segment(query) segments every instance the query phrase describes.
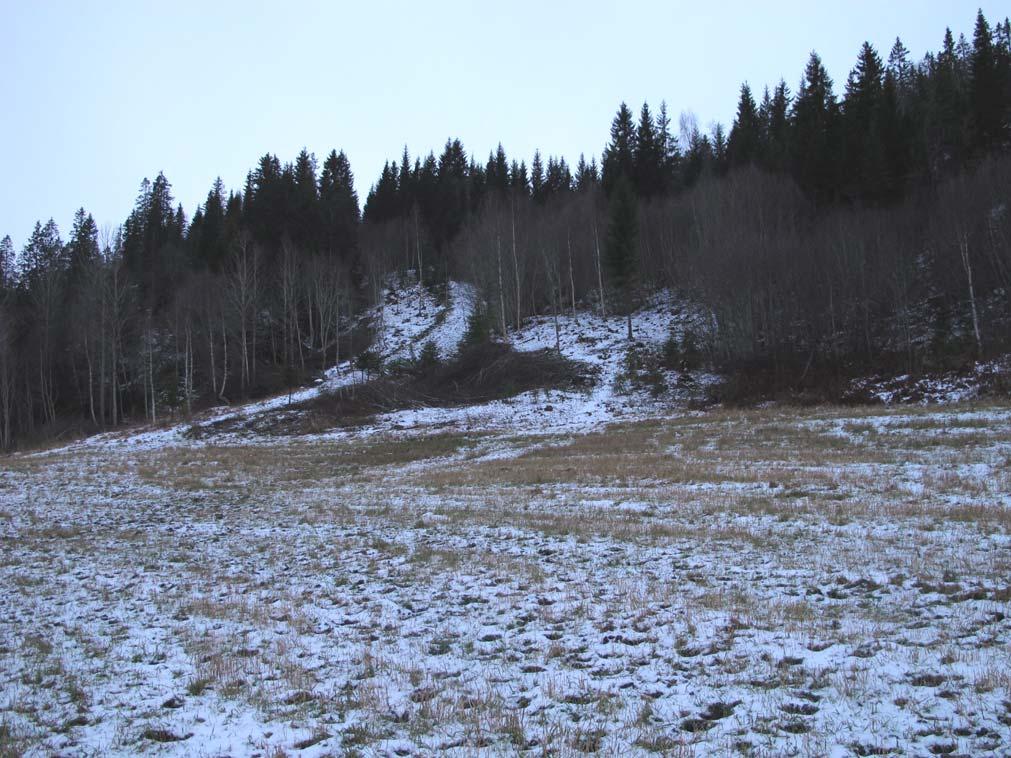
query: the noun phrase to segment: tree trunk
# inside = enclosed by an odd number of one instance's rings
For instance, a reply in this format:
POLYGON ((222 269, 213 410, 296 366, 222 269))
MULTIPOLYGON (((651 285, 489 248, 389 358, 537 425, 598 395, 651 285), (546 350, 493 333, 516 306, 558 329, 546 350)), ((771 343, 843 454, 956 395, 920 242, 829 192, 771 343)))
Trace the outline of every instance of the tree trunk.
POLYGON ((504 293, 504 287, 502 271, 501 240, 501 235, 497 235, 497 253, 498 275, 498 284, 500 304, 500 325, 503 338, 506 339, 508 335, 506 323, 506 311, 504 293))
POLYGON ((960 242, 960 250, 962 263, 967 275, 968 288, 974 335, 976 343, 978 356, 982 356, 983 350, 977 305, 974 289, 973 274, 969 252, 969 248, 967 234, 963 232, 960 242))
POLYGON ((596 265, 598 279, 600 316, 606 317, 605 296, 602 275, 601 258, 595 214, 593 217, 593 229, 596 265))
POLYGON ((572 259, 571 236, 569 229, 567 227, 567 243, 568 265, 572 312, 573 320, 577 320, 576 301, 576 293, 574 283, 573 263, 572 259))
POLYGON ((511 206, 511 225, 512 247, 512 254, 514 266, 516 297, 516 317, 515 326, 518 331, 521 327, 521 302, 520 273, 518 265, 518 260, 516 240, 515 213, 515 201, 514 197, 511 206))

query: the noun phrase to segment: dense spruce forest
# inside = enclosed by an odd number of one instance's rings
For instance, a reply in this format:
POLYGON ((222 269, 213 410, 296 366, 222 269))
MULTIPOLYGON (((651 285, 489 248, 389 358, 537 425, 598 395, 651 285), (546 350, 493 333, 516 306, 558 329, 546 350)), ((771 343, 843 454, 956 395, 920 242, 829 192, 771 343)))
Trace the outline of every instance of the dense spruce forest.
POLYGON ((450 138, 439 155, 399 155, 386 164, 361 207, 348 157, 334 150, 321 162, 304 150, 288 164, 269 154, 260 159, 239 192, 217 181, 191 219, 175 202, 165 174, 143 182, 133 211, 121 226, 102 232, 82 208, 65 240, 53 220, 39 224, 19 252, 8 236, 0 245, 0 446, 186 414, 209 403, 232 402, 293 386, 367 346, 367 335, 356 329, 355 315, 379 298, 392 273, 413 276, 442 294, 449 279, 470 281, 483 295, 487 327, 506 338, 530 315, 587 308, 625 313, 661 287, 702 304, 712 315, 713 331, 700 346, 710 364, 756 393, 834 384, 869 370, 921 373, 1008 351, 1011 320, 1011 24, 989 24, 980 12, 970 39, 945 33, 940 51, 915 63, 899 39, 885 56, 866 43, 841 87, 812 52, 795 91, 784 81, 763 89, 742 85, 734 124, 702 129, 689 112, 673 123, 667 107, 618 108, 603 155, 568 161, 536 152, 528 164, 499 148, 483 160, 450 138))

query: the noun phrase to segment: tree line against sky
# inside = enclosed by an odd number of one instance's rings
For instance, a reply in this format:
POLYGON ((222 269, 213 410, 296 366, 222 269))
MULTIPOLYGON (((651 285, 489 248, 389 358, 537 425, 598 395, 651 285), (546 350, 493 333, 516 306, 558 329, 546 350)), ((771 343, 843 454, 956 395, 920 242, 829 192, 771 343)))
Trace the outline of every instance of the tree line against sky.
POLYGON ((390 274, 409 274, 445 296, 449 279, 468 280, 480 289, 487 324, 505 339, 531 315, 591 308, 627 314, 658 288, 669 288, 704 305, 713 317, 706 358, 730 375, 759 376, 773 389, 834 380, 872 369, 918 371, 1007 350, 1011 262, 1008 196, 1011 185, 1011 24, 990 25, 979 12, 971 40, 945 32, 940 50, 915 63, 899 39, 885 57, 866 43, 841 88, 813 52, 795 91, 783 81, 758 91, 742 84, 734 122, 703 130, 687 112, 673 124, 666 106, 617 109, 603 154, 576 161, 535 153, 528 165, 499 148, 481 161, 455 139, 423 157, 404 153, 386 164, 361 207, 348 157, 334 150, 321 163, 305 149, 289 164, 267 153, 236 192, 217 181, 189 219, 163 174, 143 182, 134 209, 122 225, 102 234, 88 212, 79 210, 66 241, 53 221, 39 223, 19 253, 8 236, 0 244, 0 446, 77 427, 106 428, 131 420, 184 414, 203 404, 251 397, 289 386, 365 347, 368 337, 355 329, 354 314, 379 299, 390 274))

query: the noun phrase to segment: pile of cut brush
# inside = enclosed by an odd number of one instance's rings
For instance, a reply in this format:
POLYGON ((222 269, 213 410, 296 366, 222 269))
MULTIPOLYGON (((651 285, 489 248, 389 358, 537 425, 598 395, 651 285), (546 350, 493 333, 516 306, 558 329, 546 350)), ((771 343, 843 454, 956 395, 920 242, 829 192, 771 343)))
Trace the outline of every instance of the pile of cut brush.
POLYGON ((465 348, 450 361, 410 364, 366 382, 338 387, 291 406, 273 419, 268 428, 260 428, 256 431, 278 434, 313 433, 337 426, 360 426, 376 415, 415 408, 469 406, 512 397, 533 390, 572 390, 591 387, 596 380, 596 368, 583 363, 567 359, 551 349, 519 353, 503 343, 490 342, 465 348))

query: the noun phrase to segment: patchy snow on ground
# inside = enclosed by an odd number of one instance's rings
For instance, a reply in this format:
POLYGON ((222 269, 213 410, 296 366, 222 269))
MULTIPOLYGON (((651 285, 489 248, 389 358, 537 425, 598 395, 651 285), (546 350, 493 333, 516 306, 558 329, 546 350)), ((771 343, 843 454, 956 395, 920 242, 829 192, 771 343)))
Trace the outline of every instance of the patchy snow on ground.
POLYGON ((30 755, 497 755, 513 753, 567 755, 1007 755, 1011 745, 1011 409, 993 406, 944 410, 905 409, 708 411, 660 421, 623 422, 594 433, 378 433, 350 440, 275 440, 270 444, 68 449, 45 457, 12 456, 0 469, 0 747, 30 755))
POLYGON ((448 306, 423 285, 415 284, 407 286, 397 283, 386 289, 378 305, 372 308, 368 318, 377 328, 378 334, 375 345, 383 361, 412 360, 417 357, 426 342, 431 341, 436 345, 440 358, 446 360, 455 354, 467 328, 467 323, 476 299, 476 293, 471 285, 450 281, 448 289, 448 306))
POLYGON ((1006 356, 998 360, 978 361, 961 371, 953 371, 924 376, 870 377, 854 380, 850 386, 850 394, 856 397, 873 399, 886 405, 901 404, 950 404, 964 402, 976 399, 1000 382, 1006 385, 1011 373, 1011 358, 1006 356))
MULTIPOLYGON (((414 409, 378 416, 365 426, 289 438, 215 429, 218 423, 287 412, 288 395, 238 407, 213 409, 186 424, 102 436, 44 453, 0 458, 0 754, 121 756, 442 755, 1009 755, 1011 736, 1011 409, 1001 403, 806 410, 773 406, 747 411, 686 409, 717 378, 700 372, 668 376, 675 398, 618 390, 627 347, 625 318, 583 312, 534 318, 507 338, 517 351, 554 349, 595 369, 597 381, 584 391, 535 391, 480 406, 414 409)), ((383 361, 412 360, 431 339, 444 360, 457 349, 476 299, 473 289, 453 283, 446 304, 422 286, 392 286, 366 315, 383 361)), ((633 314, 634 339, 654 349, 675 333, 706 334, 705 314, 666 294, 633 314)), ((360 378, 347 362, 291 396, 295 402, 360 378)))
MULTIPOLYGON (((524 393, 512 398, 459 408, 421 408, 386 414, 376 418, 375 429, 457 428, 468 431, 512 429, 518 433, 550 433, 594 430, 613 422, 664 416, 674 411, 671 397, 655 398, 645 391, 616 392, 616 383, 622 370, 628 345, 626 316, 606 316, 586 311, 575 314, 529 318, 522 329, 508 335, 508 343, 518 351, 557 350, 566 358, 586 364, 596 370, 596 380, 590 390, 541 390, 524 393)), ((680 339, 689 329, 697 336, 705 336, 707 328, 705 314, 664 293, 654 298, 633 315, 633 339, 639 345, 655 349, 660 347, 672 333, 680 339)), ((680 400, 699 399, 719 377, 704 372, 669 377, 680 400)))

